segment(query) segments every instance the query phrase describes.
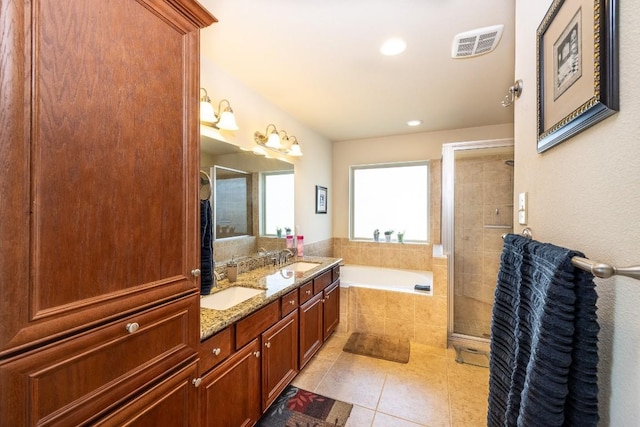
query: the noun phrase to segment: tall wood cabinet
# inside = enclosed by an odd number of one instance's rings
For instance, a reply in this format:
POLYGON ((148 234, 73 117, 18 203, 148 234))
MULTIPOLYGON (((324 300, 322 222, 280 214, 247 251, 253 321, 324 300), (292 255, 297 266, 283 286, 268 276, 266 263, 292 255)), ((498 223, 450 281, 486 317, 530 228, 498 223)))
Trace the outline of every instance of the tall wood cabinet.
MULTIPOLYGON (((35 1, 3 0, 0 4, 0 93, 0 303, 0 425, 64 425, 94 423, 138 413, 157 420, 173 405, 157 405, 157 398, 196 404, 197 394, 186 386, 195 375, 199 337, 198 142, 199 30, 216 20, 194 0, 64 0, 35 1)), ((178 424, 188 425, 190 416, 185 413, 178 424)))

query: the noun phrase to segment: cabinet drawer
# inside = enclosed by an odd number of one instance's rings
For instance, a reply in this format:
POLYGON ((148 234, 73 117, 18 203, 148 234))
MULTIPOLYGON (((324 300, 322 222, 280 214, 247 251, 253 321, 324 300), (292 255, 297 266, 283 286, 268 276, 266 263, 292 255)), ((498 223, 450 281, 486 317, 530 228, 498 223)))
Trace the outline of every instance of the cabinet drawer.
POLYGON ((224 360, 231 354, 233 348, 232 341, 232 327, 229 327, 200 343, 199 354, 201 363, 200 368, 201 374, 206 372, 224 360))
POLYGON ((300 286, 299 291, 299 304, 303 304, 312 298, 314 293, 313 290, 313 281, 310 281, 300 286))
POLYGON ((313 279, 313 286, 314 294, 318 293, 328 286, 328 285, 332 283, 332 271, 328 270, 320 275, 313 279))
POLYGON ((101 415, 115 403, 129 400, 141 389, 154 382, 165 373, 196 359, 198 341, 199 295, 192 294, 172 302, 135 314, 75 336, 13 358, 0 363, 0 389, 7 390, 11 387, 14 391, 0 401, 0 410, 7 425, 77 425, 84 424, 101 415))
POLYGON ((276 300, 252 314, 237 322, 236 327, 236 343, 235 348, 238 350, 255 338, 278 321, 280 317, 280 301, 276 300))
POLYGON ((297 309, 298 305, 298 288, 284 295, 281 299, 281 309, 282 317, 284 317, 288 314, 297 309))
POLYGON ((197 408, 198 390, 192 383, 193 379, 197 378, 197 361, 193 362, 137 397, 128 402, 122 407, 92 425, 96 427, 123 426, 163 426, 169 424, 174 427, 189 427, 198 425, 198 412, 193 408, 197 408))

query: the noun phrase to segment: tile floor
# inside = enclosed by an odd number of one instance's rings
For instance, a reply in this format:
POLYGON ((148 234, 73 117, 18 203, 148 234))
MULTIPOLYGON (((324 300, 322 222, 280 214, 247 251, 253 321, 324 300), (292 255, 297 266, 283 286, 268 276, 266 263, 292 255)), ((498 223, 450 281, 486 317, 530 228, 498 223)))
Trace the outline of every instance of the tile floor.
POLYGON ((437 348, 411 343, 411 355, 409 363, 403 364, 341 352, 349 334, 335 333, 324 346, 294 380, 293 385, 316 393, 355 404, 346 427, 396 427, 435 426, 465 427, 486 426, 488 383, 488 369, 455 362, 455 350, 437 348))

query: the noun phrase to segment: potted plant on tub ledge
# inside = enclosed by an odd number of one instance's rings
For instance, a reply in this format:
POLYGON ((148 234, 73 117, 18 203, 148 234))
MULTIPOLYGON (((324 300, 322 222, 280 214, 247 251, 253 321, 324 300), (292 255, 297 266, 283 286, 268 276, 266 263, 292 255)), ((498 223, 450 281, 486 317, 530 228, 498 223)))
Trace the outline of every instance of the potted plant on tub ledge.
POLYGON ((379 234, 380 234, 378 229, 375 229, 373 233, 375 243, 376 242, 380 241, 379 240, 379 234))
POLYGON ((399 243, 404 243, 404 237, 405 231, 401 231, 403 232, 397 232, 397 238, 399 243))
POLYGON ((386 242, 390 242, 391 240, 391 235, 393 234, 393 230, 388 230, 384 232, 386 242))

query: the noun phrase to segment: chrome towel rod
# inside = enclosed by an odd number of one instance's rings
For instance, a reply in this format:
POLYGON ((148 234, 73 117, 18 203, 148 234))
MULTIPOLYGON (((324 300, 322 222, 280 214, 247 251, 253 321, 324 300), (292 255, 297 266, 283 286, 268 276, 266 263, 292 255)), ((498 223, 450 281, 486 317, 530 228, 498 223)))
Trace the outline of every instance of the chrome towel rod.
MULTIPOLYGON (((629 277, 640 280, 640 266, 624 267, 617 267, 609 264, 597 262, 582 257, 574 256, 571 260, 573 266, 589 272, 599 278, 609 278, 616 275, 629 277)), ((531 229, 528 227, 523 230, 521 234, 528 239, 533 239, 531 229)), ((506 235, 502 235, 503 239, 506 235)))

